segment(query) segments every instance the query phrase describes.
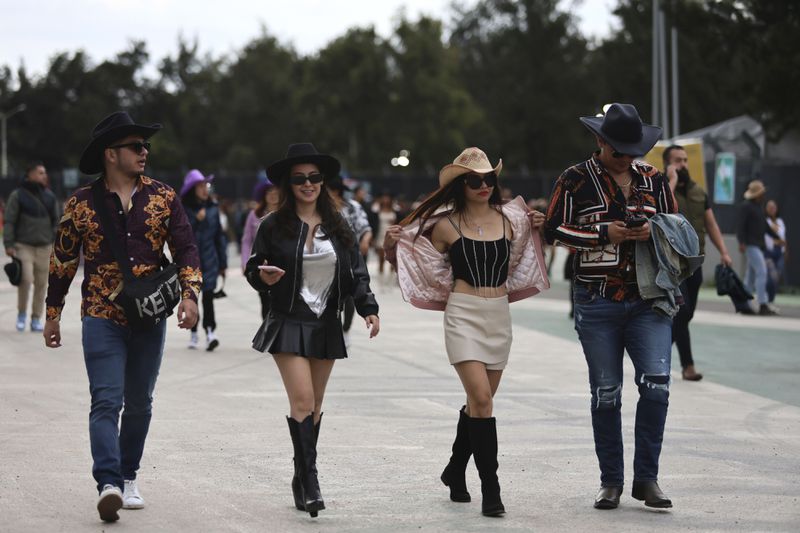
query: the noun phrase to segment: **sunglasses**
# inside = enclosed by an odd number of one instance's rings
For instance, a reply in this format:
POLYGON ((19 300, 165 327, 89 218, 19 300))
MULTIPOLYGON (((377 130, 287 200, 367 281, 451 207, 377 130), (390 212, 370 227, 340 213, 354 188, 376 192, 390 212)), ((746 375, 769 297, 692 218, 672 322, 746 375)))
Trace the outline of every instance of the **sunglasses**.
POLYGON ((625 157, 636 158, 637 156, 622 153, 615 150, 612 153, 612 157, 617 158, 621 158, 625 157))
POLYGON ((321 183, 324 179, 324 175, 320 173, 311 173, 313 174, 305 175, 299 174, 290 176, 290 183, 297 186, 305 184, 306 181, 308 181, 312 184, 316 184, 321 183))
POLYGON ((470 188, 474 190, 479 190, 484 182, 488 188, 495 187, 497 184, 497 175, 493 172, 485 174, 466 174, 464 180, 465 184, 470 188))
POLYGON ((150 151, 151 147, 151 142, 132 142, 130 143, 121 144, 117 145, 109 146, 109 148, 130 148, 137 154, 141 155, 144 150, 150 151))

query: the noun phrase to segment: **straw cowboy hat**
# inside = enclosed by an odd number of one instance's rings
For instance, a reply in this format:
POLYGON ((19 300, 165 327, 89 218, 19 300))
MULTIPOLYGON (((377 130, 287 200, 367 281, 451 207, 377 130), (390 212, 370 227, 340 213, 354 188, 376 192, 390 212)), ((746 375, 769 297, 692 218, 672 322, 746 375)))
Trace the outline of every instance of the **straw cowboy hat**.
POLYGON ((612 103, 603 117, 580 117, 581 122, 591 131, 606 141, 615 151, 630 156, 639 157, 648 153, 660 138, 663 128, 643 123, 635 106, 630 104, 612 103))
POLYGON ((271 164, 267 169, 267 175, 271 177, 276 182, 287 177, 293 165, 304 163, 311 163, 316 165, 320 171, 328 180, 338 176, 341 168, 340 162, 332 156, 318 152, 312 143, 296 143, 289 145, 285 158, 271 164))
POLYGON ((743 197, 747 200, 755 199, 760 197, 766 192, 766 188, 761 180, 754 180, 749 183, 746 191, 744 192, 743 197))
POLYGON ((85 174, 90 175, 102 173, 104 169, 103 151, 116 141, 131 135, 140 135, 147 140, 162 128, 161 124, 143 125, 135 123, 127 112, 120 111, 112 114, 103 119, 93 128, 91 140, 82 153, 79 164, 79 169, 85 174))
POLYGON ((493 168, 485 153, 477 147, 471 147, 462 151, 460 155, 456 157, 452 164, 448 164, 441 169, 439 173, 439 181, 440 187, 444 187, 453 181, 457 176, 469 173, 484 174, 492 172, 499 175, 502 169, 502 159, 499 160, 497 165, 493 168))

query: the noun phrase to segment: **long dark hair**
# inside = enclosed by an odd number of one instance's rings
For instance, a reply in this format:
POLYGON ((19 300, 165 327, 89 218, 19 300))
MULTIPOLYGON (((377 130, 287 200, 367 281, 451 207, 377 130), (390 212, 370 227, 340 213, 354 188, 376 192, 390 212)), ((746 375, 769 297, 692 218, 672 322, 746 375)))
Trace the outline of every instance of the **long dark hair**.
MULTIPOLYGON (((465 186, 466 173, 455 177, 449 184, 439 188, 426 197, 419 206, 400 222, 400 226, 406 226, 417 220, 421 220, 420 226, 415 237, 415 241, 421 235, 428 220, 443 206, 451 206, 453 213, 462 213, 466 207, 465 186)), ((489 198, 489 204, 499 211, 499 207, 504 203, 500 194, 500 184, 498 180, 489 198)))
MULTIPOLYGON (((316 209, 320 216, 322 229, 328 237, 334 237, 347 248, 354 246, 355 242, 355 237, 348 224, 338 211, 333 200, 323 180, 321 190, 316 203, 316 209)), ((280 178, 279 183, 281 199, 275 215, 278 229, 291 238, 295 238, 299 235, 297 227, 296 201, 288 175, 280 178)))

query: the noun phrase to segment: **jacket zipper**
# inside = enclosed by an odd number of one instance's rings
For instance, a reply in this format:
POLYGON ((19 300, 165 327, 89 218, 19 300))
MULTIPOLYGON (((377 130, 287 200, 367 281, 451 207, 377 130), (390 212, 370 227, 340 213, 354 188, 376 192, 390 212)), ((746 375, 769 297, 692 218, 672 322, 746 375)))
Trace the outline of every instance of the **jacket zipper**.
POLYGON ((300 230, 296 249, 293 282, 293 286, 292 295, 290 303, 290 307, 289 312, 292 313, 294 304, 296 290, 296 286, 298 270, 298 259, 300 251, 300 244, 304 241, 303 234, 303 223, 301 219, 300 224, 300 230))

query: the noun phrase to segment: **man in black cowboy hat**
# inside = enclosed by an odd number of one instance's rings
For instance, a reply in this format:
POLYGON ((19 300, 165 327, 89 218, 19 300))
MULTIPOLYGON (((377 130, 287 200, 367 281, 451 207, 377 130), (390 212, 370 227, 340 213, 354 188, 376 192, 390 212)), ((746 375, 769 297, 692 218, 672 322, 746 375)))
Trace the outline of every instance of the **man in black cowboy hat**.
POLYGON ((636 275, 635 242, 651 238, 647 218, 655 213, 676 213, 676 203, 667 181, 657 169, 635 160, 652 149, 661 134, 661 128, 642 123, 635 106, 627 104, 612 104, 603 118, 585 116, 580 120, 596 137, 598 149, 591 158, 564 171, 556 182, 548 209, 545 232, 548 242, 560 244, 576 250, 574 272, 574 310, 575 324, 588 366, 591 389, 591 410, 595 447, 601 472, 601 487, 593 503, 597 509, 617 508, 624 483, 621 421, 622 359, 626 349, 634 365, 639 397, 636 411, 633 497, 652 507, 665 508, 673 505, 657 486, 658 466, 669 395, 671 344, 671 319, 657 312, 639 294, 636 275))
POLYGON ((151 418, 152 397, 162 357, 167 321, 163 320, 150 329, 133 334, 123 308, 114 302, 122 289, 123 275, 108 238, 112 234, 129 257, 131 270, 137 278, 157 272, 161 264, 164 244, 168 242, 173 260, 177 266, 182 300, 178 308, 179 328, 190 329, 197 320, 197 296, 200 290, 201 278, 198 253, 187 217, 176 192, 166 185, 143 175, 150 148, 148 139, 160 129, 160 125, 138 125, 126 112, 117 112, 105 118, 93 129, 92 138, 80 160, 80 170, 87 174, 102 174, 94 184, 77 190, 67 201, 51 258, 44 339, 47 347, 60 347, 60 320, 67 291, 77 271, 81 252, 84 258, 84 277, 81 308, 83 348, 91 395, 90 436, 94 475, 100 495, 97 506, 102 521, 116 521, 119 508, 140 509, 145 506, 135 481, 151 418), (94 200, 94 187, 101 187, 105 210, 110 213, 113 228, 104 228, 94 200))

